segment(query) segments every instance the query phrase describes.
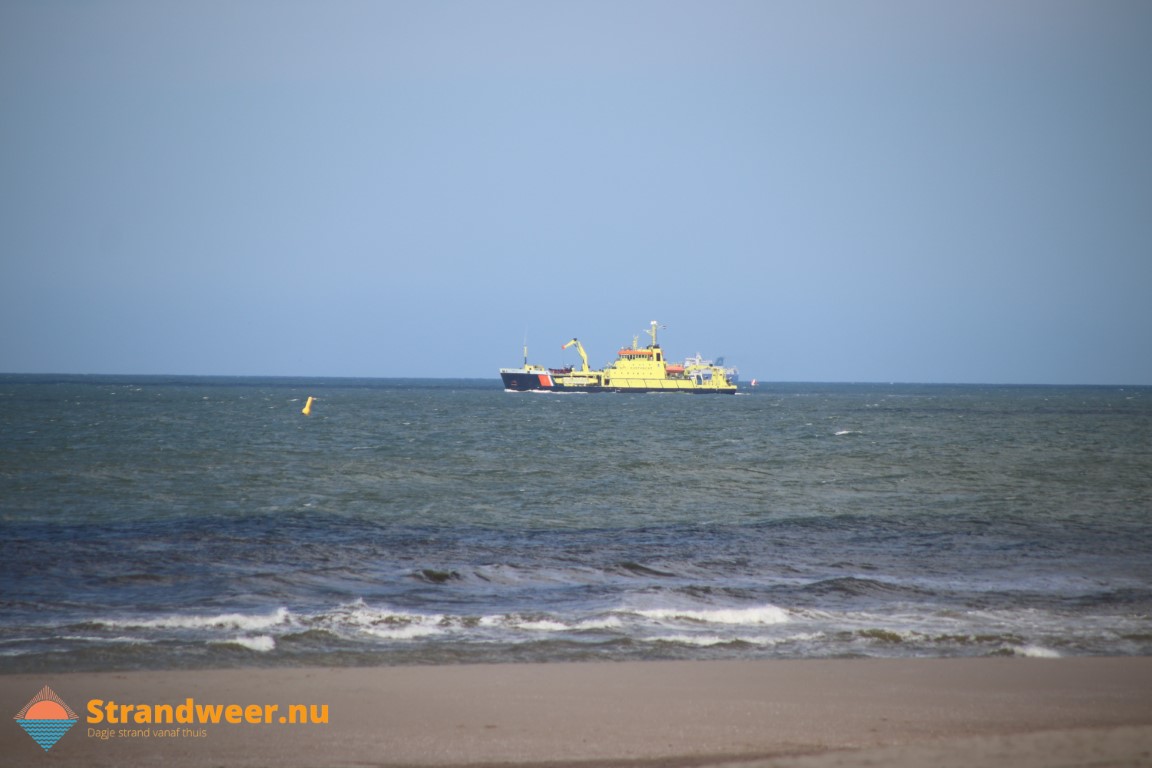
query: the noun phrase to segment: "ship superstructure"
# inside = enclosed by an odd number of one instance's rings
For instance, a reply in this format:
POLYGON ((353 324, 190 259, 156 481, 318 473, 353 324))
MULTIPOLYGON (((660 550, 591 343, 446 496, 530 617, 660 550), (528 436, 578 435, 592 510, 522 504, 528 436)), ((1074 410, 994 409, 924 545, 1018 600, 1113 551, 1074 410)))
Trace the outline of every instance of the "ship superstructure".
POLYGON ((562 349, 575 347, 581 358, 581 368, 551 369, 527 363, 527 349, 522 368, 501 368, 500 373, 506 390, 517 391, 586 392, 669 392, 733 394, 738 387, 729 377, 728 369, 697 357, 693 364, 668 363, 657 339, 658 322, 652 321, 650 329, 645 332, 652 342, 641 348, 638 337, 634 337, 632 346, 619 349, 616 360, 603 369, 591 369, 583 345, 575 338, 563 345, 562 349))

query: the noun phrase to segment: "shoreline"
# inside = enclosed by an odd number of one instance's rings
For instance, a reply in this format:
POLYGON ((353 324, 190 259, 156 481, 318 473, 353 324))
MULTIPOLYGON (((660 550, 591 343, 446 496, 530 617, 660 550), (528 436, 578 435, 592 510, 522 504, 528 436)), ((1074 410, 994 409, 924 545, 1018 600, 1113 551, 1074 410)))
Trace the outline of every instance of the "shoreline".
POLYGON ((1152 657, 1074 657, 1050 659, 978 658, 602 662, 439 666, 266 668, 0 675, 0 702, 9 724, 0 729, 0 752, 28 765, 45 753, 11 718, 46 684, 80 715, 76 725, 48 752, 54 765, 105 766, 154 763, 195 768, 223 765, 287 768, 298 766, 637 766, 852 766, 876 759, 887 765, 1152 765, 1152 657), (132 718, 167 718, 180 704, 218 706, 218 722, 138 723, 132 718), (292 705, 303 705, 305 716, 327 714, 327 722, 285 722, 292 705), (236 705, 237 722, 227 723, 227 705, 236 705), (100 738, 99 730, 137 733, 100 738))

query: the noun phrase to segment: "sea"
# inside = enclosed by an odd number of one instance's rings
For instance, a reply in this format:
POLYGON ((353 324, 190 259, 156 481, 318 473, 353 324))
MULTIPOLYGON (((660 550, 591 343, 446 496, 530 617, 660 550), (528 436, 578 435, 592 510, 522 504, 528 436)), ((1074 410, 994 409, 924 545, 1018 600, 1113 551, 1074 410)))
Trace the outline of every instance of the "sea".
POLYGON ((522 393, 503 391, 499 380, 457 380, 1 375, 0 380, 0 673, 318 665, 382 665, 673 659, 1152 655, 1152 387, 764 383, 727 395, 522 393))

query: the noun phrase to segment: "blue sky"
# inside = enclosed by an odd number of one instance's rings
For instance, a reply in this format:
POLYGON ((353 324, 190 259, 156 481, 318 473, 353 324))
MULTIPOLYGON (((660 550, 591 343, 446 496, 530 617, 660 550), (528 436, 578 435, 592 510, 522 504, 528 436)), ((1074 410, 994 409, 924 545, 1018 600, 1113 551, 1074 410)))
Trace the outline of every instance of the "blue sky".
POLYGON ((599 365, 656 319, 667 326, 660 341, 671 356, 718 355, 761 380, 1152 384, 1152 4, 1138 0, 922 2, 838 1, 387 2, 89 2, 0 0, 0 372, 486 377, 520 361, 525 335, 534 361, 552 365, 577 359, 559 345, 577 335, 599 365))

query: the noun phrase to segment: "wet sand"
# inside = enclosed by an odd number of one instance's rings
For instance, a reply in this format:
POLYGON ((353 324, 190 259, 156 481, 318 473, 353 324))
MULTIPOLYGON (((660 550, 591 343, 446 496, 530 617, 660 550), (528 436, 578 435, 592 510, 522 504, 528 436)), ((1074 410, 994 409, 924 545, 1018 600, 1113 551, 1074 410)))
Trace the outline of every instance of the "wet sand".
MULTIPOLYGON (((105 766, 158 764, 196 768, 227 766, 698 766, 733 765, 820 768, 834 766, 1152 766, 1152 657, 1041 659, 1018 658, 514 664, 418 667, 255 669, 0 676, 0 711, 11 713, 0 731, 0 763, 105 766), (46 684, 79 714, 79 721, 46 755, 11 718, 46 684), (195 705, 236 705, 237 723, 211 723, 136 723, 140 705, 185 705, 190 697, 195 705), (295 703, 310 715, 327 713, 327 723, 283 723, 295 703), (135 705, 125 722, 109 723, 112 702, 135 705)), ((147 707, 155 718, 167 713, 147 707)))

